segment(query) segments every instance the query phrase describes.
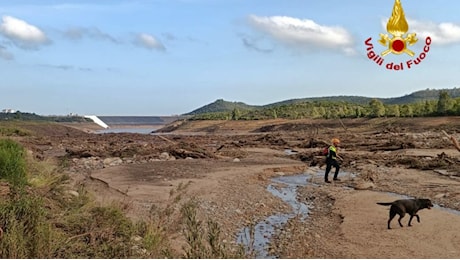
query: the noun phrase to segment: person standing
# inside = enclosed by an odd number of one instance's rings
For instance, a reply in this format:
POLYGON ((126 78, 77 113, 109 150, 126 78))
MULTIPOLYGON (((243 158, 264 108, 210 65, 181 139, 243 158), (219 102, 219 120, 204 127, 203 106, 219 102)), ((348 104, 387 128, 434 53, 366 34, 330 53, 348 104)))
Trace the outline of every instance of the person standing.
POLYGON ((337 159, 337 158, 341 158, 338 155, 338 148, 340 144, 340 140, 337 138, 333 138, 332 141, 332 145, 328 147, 328 152, 326 158, 326 162, 325 181, 327 183, 331 183, 329 180, 328 176, 331 169, 333 166, 335 169, 335 171, 333 179, 335 181, 340 181, 340 179, 338 179, 339 169, 340 171, 340 165, 337 159))

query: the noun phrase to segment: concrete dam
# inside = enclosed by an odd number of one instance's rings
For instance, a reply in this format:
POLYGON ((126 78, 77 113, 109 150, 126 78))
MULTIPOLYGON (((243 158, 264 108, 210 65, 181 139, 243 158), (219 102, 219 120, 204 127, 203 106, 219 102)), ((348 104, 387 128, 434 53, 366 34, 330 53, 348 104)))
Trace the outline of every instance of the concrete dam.
POLYGON ((125 126, 123 127, 130 126, 155 126, 159 127, 180 119, 185 117, 179 116, 104 116, 88 115, 84 118, 89 118, 95 123, 104 128, 109 128, 118 127, 125 126))

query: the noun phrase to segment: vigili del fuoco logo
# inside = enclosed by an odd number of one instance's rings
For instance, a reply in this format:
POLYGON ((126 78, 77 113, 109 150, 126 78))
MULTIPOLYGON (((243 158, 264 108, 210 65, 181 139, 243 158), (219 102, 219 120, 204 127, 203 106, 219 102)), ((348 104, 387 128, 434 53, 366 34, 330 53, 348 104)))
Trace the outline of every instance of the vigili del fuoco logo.
POLYGON ((387 48, 378 55, 374 49, 371 37, 366 40, 365 44, 367 47, 367 55, 370 60, 374 61, 376 65, 383 66, 389 70, 399 71, 401 70, 410 69, 420 64, 426 57, 430 49, 431 39, 428 35, 425 40, 423 50, 417 54, 409 48, 418 43, 418 40, 415 33, 408 33, 409 29, 409 26, 405 17, 404 11, 400 0, 395 0, 391 16, 388 21, 387 26, 387 31, 390 35, 381 33, 378 42, 387 48), (401 55, 407 55, 412 57, 403 62, 396 61, 385 62, 385 57, 390 54, 401 55))

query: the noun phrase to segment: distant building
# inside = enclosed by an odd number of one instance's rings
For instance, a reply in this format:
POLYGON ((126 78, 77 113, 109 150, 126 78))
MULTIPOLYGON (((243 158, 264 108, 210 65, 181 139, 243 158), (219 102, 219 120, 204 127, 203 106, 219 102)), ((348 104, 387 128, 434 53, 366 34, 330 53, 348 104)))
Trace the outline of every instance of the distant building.
POLYGON ((12 109, 4 109, 3 108, 2 113, 16 113, 16 110, 12 109))

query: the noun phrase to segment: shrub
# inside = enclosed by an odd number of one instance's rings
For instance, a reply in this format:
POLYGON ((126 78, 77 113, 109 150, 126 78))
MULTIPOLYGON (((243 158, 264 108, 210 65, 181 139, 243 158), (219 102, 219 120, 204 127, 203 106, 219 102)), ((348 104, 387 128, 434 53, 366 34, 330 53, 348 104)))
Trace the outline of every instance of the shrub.
POLYGON ((17 128, 11 127, 13 128, 5 127, 7 128, 2 127, 1 129, 0 127, 0 135, 7 136, 27 136, 31 134, 28 131, 17 128))
POLYGON ((183 233, 186 239, 188 246, 184 248, 185 252, 185 258, 190 259, 206 259, 213 258, 226 259, 231 258, 235 259, 248 258, 243 247, 228 247, 227 245, 223 244, 220 235, 221 230, 217 222, 210 220, 207 221, 207 225, 204 225, 202 221, 198 219, 196 209, 197 211, 197 202, 193 200, 190 200, 182 206, 181 211, 184 223, 183 233))
POLYGON ((24 148, 19 144, 12 140, 8 139, 2 139, 0 142, 0 178, 4 179, 9 182, 12 186, 13 190, 22 189, 27 183, 25 152, 24 148))
POLYGON ((131 240, 135 230, 132 223, 122 212, 120 208, 116 206, 106 207, 101 207, 97 206, 85 209, 81 212, 76 212, 66 217, 65 221, 61 224, 68 233, 68 237, 65 243, 65 247, 61 248, 62 252, 60 253, 62 257, 94 258, 130 258, 134 253, 132 250, 134 244, 131 240))
POLYGON ((51 226, 46 219, 46 212, 41 198, 33 195, 23 194, 22 196, 13 198, 0 204, 0 225, 3 231, 0 241, 0 258, 51 258, 58 247, 57 238, 52 230, 51 226))

